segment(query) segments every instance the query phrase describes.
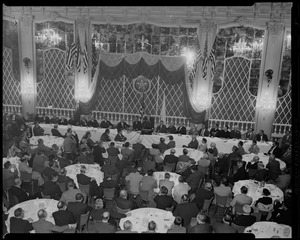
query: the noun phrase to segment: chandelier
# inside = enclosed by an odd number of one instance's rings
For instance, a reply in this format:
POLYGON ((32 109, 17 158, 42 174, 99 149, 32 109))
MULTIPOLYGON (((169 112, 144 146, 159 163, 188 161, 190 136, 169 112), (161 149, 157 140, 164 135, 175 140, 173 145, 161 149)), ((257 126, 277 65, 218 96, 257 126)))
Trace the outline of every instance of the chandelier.
POLYGON ((42 31, 37 33, 36 40, 37 43, 40 43, 45 45, 48 47, 54 47, 58 45, 62 40, 62 36, 61 38, 58 33, 58 29, 46 28, 48 29, 43 29, 42 31))

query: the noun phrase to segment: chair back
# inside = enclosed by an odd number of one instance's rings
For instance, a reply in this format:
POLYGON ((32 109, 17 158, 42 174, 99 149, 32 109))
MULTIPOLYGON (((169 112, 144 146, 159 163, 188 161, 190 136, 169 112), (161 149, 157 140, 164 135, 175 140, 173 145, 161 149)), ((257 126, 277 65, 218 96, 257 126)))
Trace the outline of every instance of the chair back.
POLYGON ((20 171, 20 177, 23 183, 24 182, 30 182, 32 178, 32 173, 28 173, 23 171, 20 171))
POLYGON ((207 212, 208 214, 209 209, 214 198, 213 196, 211 199, 205 199, 203 205, 202 210, 203 212, 207 212))
POLYGON ((141 196, 142 200, 147 201, 148 201, 149 191, 146 191, 139 189, 139 195, 141 196))
POLYGON ((226 207, 227 200, 227 196, 222 196, 215 194, 216 201, 216 205, 220 206, 221 207, 226 207))
POLYGON ((89 194, 90 192, 90 185, 89 184, 85 185, 79 184, 78 182, 79 189, 83 192, 88 196, 91 194, 89 194))
POLYGON ((119 160, 119 157, 117 156, 108 156, 109 161, 110 159, 110 164, 115 166, 119 160))
POLYGON ((41 194, 42 198, 47 199, 51 199, 51 196, 49 195, 42 194, 44 193, 42 191, 41 194))
POLYGON ((59 186, 62 192, 62 193, 66 191, 66 183, 58 183, 57 181, 57 183, 59 186))
POLYGON ((236 203, 234 209, 234 213, 239 214, 243 214, 243 206, 246 204, 241 204, 237 202, 236 203))
POLYGON ((104 194, 104 198, 108 200, 113 200, 115 195, 115 188, 104 188, 103 190, 104 194))
POLYGON ((174 172, 176 163, 170 163, 172 164, 168 163, 165 163, 164 167, 163 167, 165 172, 166 171, 174 172))
POLYGON ((112 176, 111 178, 113 178, 111 179, 117 181, 118 179, 118 173, 113 175, 112 176))
POLYGON ((131 210, 132 209, 122 209, 120 208, 116 205, 115 207, 117 212, 123 214, 125 214, 131 210))
POLYGON ((88 222, 90 214, 90 211, 86 212, 88 213, 82 214, 81 214, 79 222, 79 232, 81 233, 84 229, 84 228, 88 226, 88 222))
POLYGON ((252 178, 257 174, 258 170, 256 169, 250 169, 249 168, 248 173, 249 178, 252 178))
POLYGON ((12 198, 11 197, 11 202, 12 206, 14 206, 19 203, 19 200, 17 196, 13 194, 11 194, 12 198))
POLYGON ((239 226, 233 223, 231 223, 231 226, 239 232, 237 233, 244 233, 244 231, 246 227, 247 226, 239 226))

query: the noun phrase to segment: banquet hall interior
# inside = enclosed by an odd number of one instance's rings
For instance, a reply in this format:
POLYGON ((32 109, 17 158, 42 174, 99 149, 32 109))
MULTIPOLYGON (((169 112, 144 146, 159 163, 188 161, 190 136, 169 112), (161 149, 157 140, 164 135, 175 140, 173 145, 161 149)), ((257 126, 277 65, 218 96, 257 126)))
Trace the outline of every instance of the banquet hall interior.
POLYGON ((2 208, 3 236, 18 233, 212 233, 252 234, 256 238, 291 238, 296 232, 292 208, 294 163, 292 133, 292 35, 292 2, 257 2, 250 5, 236 6, 62 6, 3 6, 3 72, 2 76, 3 186, 2 208))

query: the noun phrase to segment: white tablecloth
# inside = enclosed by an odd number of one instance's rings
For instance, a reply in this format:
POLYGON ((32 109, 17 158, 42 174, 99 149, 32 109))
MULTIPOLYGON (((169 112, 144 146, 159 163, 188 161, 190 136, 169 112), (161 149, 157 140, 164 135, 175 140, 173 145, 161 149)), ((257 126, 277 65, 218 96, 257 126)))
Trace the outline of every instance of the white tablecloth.
POLYGON ((130 220, 133 224, 132 231, 136 231, 139 233, 143 232, 148 230, 148 223, 153 220, 156 224, 156 232, 161 233, 166 233, 168 229, 172 226, 173 223, 175 218, 170 211, 167 211, 155 208, 140 208, 128 212, 126 217, 125 218, 121 218, 120 221, 119 225, 122 230, 124 230, 123 225, 126 220, 130 220))
POLYGON ((10 161, 10 163, 16 165, 17 168, 19 173, 18 175, 20 176, 19 167, 20 158, 18 157, 11 157, 13 158, 10 158, 6 159, 8 158, 3 158, 3 166, 4 168, 4 163, 8 161, 10 161))
POLYGON ((38 139, 43 139, 45 147, 46 146, 52 148, 52 145, 55 144, 60 148, 64 145, 63 144, 64 138, 53 136, 32 136, 34 137, 30 138, 30 144, 35 145, 31 148, 36 148, 38 144, 38 139))
POLYGON ((86 171, 85 175, 89 176, 87 177, 92 177, 96 180, 98 187, 102 181, 103 182, 104 173, 100 171, 101 167, 97 164, 74 164, 66 167, 64 168, 67 170, 67 174, 66 175, 73 179, 77 187, 79 187, 78 184, 76 175, 80 173, 81 166, 83 165, 86 167, 86 171))
MULTIPOLYGON (((260 153, 256 155, 259 156, 259 161, 262 161, 265 167, 266 167, 267 163, 268 165, 269 156, 264 155, 263 153, 260 153)), ((253 153, 249 154, 242 155, 242 158, 243 156, 242 160, 247 162, 247 163, 251 161, 252 160, 254 156, 257 156, 253 153)), ((280 169, 282 170, 286 167, 286 163, 281 160, 277 158, 275 160, 279 161, 280 165, 280 169)))
MULTIPOLYGON (((136 142, 138 138, 142 138, 142 143, 145 147, 150 148, 153 143, 159 143, 161 137, 166 139, 165 143, 169 142, 168 136, 172 135, 176 143, 176 147, 181 147, 188 144, 192 139, 190 135, 170 134, 164 134, 142 135, 138 132, 133 131, 131 132, 123 131, 123 135, 128 139, 126 140, 132 144, 136 142)), ((225 153, 232 153, 232 146, 237 145, 240 140, 227 139, 213 138, 209 137, 205 137, 209 148, 211 142, 215 142, 219 151, 225 153)), ((92 135, 91 137, 93 141, 99 140, 101 136, 105 130, 104 128, 98 128, 86 127, 72 126, 72 130, 78 134, 78 138, 81 139, 84 134, 88 131, 90 131, 92 135)), ((272 142, 264 143, 258 142, 257 144, 259 148, 261 153, 267 153, 272 146, 272 142)), ((50 124, 39 124, 44 130, 46 134, 51 134, 51 130, 54 126, 50 124)), ((242 140, 244 143, 243 147, 247 152, 253 141, 246 140, 242 140)), ((59 125, 58 130, 62 133, 60 134, 65 134, 69 126, 59 125)), ((117 133, 117 129, 110 129, 110 136, 113 141, 117 133)), ((200 144, 203 137, 198 136, 197 139, 200 144)))
MULTIPOLYGON (((166 172, 162 171, 158 171, 153 173, 153 177, 157 182, 157 184, 158 188, 154 189, 154 191, 158 193, 159 192, 159 181, 164 179, 164 176, 166 172)), ((174 182, 175 186, 179 184, 178 179, 180 176, 179 174, 171 172, 169 172, 170 176, 170 179, 169 180, 174 182)), ((174 188, 172 189, 172 193, 173 195, 174 188)))
POLYGON ((8 232, 10 232, 10 218, 14 216, 14 211, 18 208, 22 208, 24 211, 24 219, 32 218, 33 222, 34 222, 38 220, 38 218, 37 214, 40 209, 45 209, 47 212, 47 216, 46 220, 51 222, 55 224, 52 214, 53 212, 58 211, 57 205, 58 201, 53 199, 36 199, 34 200, 29 200, 18 204, 11 208, 8 212, 9 213, 8 218, 6 221, 6 224, 8 232))
POLYGON ((279 224, 275 222, 271 222, 268 221, 264 222, 256 222, 251 226, 247 227, 244 231, 244 233, 253 233, 255 236, 255 238, 270 238, 274 236, 276 236, 282 238, 292 238, 292 229, 290 226, 282 224, 279 224))
MULTIPOLYGON (((188 155, 189 157, 194 159, 197 163, 199 159, 203 157, 203 152, 195 149, 187 148, 186 148, 188 151, 188 155)), ((185 148, 175 148, 175 156, 180 157, 178 156, 183 155, 183 149, 185 148)), ((164 152, 164 156, 169 155, 170 153, 170 149, 169 149, 164 152)))
POLYGON ((248 192, 247 195, 251 197, 252 197, 252 206, 254 206, 254 204, 259 198, 263 197, 262 192, 263 188, 267 188, 270 191, 271 195, 270 197, 274 200, 273 201, 277 199, 281 202, 282 202, 284 198, 284 194, 281 189, 280 189, 276 186, 272 184, 265 184, 265 187, 260 187, 260 186, 259 182, 252 180, 242 180, 235 183, 232 190, 233 194, 236 195, 241 193, 240 189, 242 186, 246 186, 248 188, 248 192))

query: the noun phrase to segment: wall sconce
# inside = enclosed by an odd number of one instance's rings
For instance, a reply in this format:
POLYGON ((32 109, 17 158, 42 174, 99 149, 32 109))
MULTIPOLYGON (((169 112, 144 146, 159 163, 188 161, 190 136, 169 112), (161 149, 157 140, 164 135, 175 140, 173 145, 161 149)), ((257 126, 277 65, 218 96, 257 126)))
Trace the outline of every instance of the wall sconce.
POLYGON ((29 74, 29 71, 31 60, 27 57, 23 59, 23 61, 25 65, 26 69, 27 68, 29 74))
POLYGON ((270 83, 271 83, 273 75, 273 70, 269 69, 265 72, 265 76, 267 77, 268 84, 268 88, 270 83))

